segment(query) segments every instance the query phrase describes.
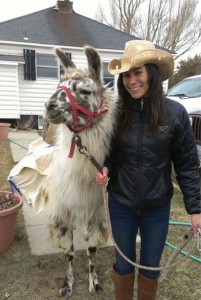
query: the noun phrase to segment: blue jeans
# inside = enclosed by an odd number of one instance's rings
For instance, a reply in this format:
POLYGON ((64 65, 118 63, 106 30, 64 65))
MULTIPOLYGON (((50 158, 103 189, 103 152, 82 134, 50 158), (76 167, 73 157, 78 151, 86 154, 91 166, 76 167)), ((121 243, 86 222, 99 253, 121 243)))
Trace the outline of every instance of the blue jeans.
MULTIPOLYGON (((125 256, 127 256, 130 260, 135 261, 136 259, 136 237, 139 229, 141 239, 140 264, 149 267, 159 267, 161 256, 164 248, 169 226, 170 207, 170 203, 165 204, 163 207, 147 211, 136 211, 124 205, 109 197, 109 210, 112 229, 114 239, 117 244, 125 256)), ((116 250, 116 270, 119 275, 125 275, 134 271, 134 266, 127 262, 116 250)), ((140 269, 139 272, 150 279, 156 279, 159 275, 160 271, 155 271, 140 269)))

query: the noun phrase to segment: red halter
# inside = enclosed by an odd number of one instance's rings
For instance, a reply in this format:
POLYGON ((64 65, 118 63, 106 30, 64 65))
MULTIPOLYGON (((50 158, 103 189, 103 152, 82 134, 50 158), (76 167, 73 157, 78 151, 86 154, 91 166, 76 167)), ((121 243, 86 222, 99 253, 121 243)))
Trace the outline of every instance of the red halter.
MULTIPOLYGON (((97 112, 92 112, 85 108, 79 105, 77 105, 72 95, 70 90, 65 86, 64 85, 60 85, 57 87, 63 90, 64 90, 70 101, 72 106, 73 125, 71 126, 67 125, 68 128, 75 134, 79 133, 86 129, 87 128, 92 125, 94 118, 96 118, 108 112, 108 109, 101 110, 103 103, 101 102, 100 104, 97 112), (85 125, 78 128, 78 122, 79 120, 78 115, 78 111, 82 111, 81 112, 89 117, 89 119, 87 123, 85 125)), ((69 157, 72 157, 74 153, 75 145, 75 143, 72 139, 71 149, 69 155, 69 157)))

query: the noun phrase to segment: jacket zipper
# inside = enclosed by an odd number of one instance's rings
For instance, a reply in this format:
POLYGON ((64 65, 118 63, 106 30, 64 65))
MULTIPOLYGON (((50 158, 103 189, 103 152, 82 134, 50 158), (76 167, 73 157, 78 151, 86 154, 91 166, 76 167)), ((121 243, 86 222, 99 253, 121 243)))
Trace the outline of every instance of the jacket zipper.
POLYGON ((143 97, 141 100, 141 112, 143 110, 144 102, 143 97))
POLYGON ((142 115, 143 105, 144 103, 142 98, 141 101, 141 109, 139 119, 139 128, 138 145, 138 155, 137 153, 138 159, 138 168, 137 174, 138 174, 137 178, 136 191, 136 204, 137 204, 141 202, 141 187, 142 163, 142 143, 144 128, 144 121, 142 115))

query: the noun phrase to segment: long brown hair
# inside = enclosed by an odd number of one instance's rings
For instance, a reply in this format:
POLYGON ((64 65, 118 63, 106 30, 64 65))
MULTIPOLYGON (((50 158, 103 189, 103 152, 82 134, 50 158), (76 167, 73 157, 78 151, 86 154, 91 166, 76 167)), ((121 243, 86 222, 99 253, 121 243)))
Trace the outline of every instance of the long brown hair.
MULTIPOLYGON (((145 112, 144 112, 146 120, 150 123, 150 130, 151 134, 156 135, 158 131, 158 126, 163 124, 165 119, 166 115, 164 107, 164 97, 161 76, 159 70, 157 66, 152 64, 146 64, 145 66, 148 73, 149 97, 149 101, 147 101, 146 106, 145 112)), ((119 76, 117 83, 118 93, 119 97, 117 103, 120 109, 120 119, 121 127, 128 130, 131 129, 132 111, 132 101, 127 101, 127 99, 131 97, 129 93, 126 90, 123 83, 123 72, 119 76)))

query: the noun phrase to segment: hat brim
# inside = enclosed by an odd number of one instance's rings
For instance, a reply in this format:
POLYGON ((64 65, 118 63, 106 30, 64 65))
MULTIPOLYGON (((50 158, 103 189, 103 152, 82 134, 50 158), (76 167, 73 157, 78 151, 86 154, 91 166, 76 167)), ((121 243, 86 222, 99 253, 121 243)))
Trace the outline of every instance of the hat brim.
POLYGON ((153 64, 158 66, 161 76, 162 76, 162 80, 166 80, 167 79, 173 74, 174 64, 172 55, 169 53, 161 50, 155 49, 149 49, 138 52, 129 63, 127 62, 121 61, 121 59, 114 59, 110 62, 108 66, 108 70, 112 75, 116 75, 125 72, 129 71, 131 69, 139 67, 146 64, 153 64))

